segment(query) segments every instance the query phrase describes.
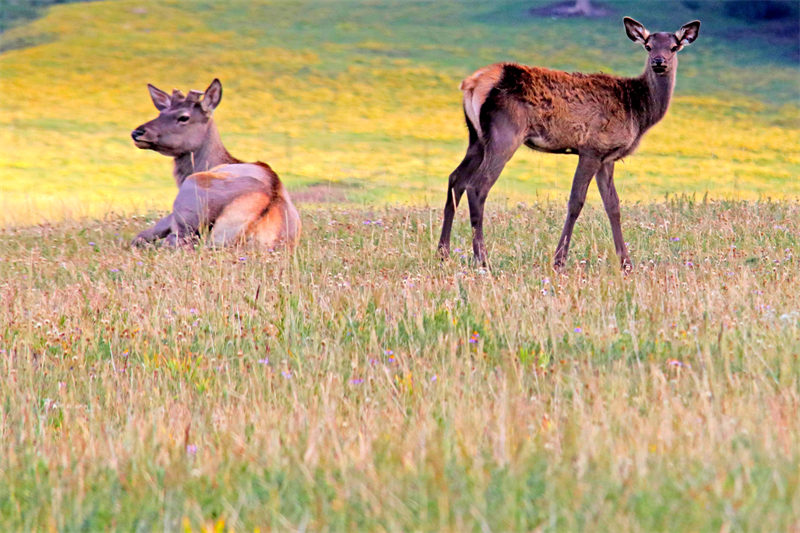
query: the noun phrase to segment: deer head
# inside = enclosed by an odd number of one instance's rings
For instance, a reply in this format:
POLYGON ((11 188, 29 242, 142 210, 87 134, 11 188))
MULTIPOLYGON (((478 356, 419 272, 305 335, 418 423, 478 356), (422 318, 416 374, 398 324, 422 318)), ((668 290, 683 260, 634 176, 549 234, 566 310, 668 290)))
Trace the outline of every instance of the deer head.
POLYGON ((639 22, 629 17, 623 19, 627 35, 632 41, 642 44, 649 55, 648 60, 648 68, 657 75, 663 76, 675 71, 677 64, 677 54, 684 46, 693 42, 697 37, 699 33, 700 22, 696 20, 685 24, 676 33, 663 32, 651 33, 639 22))
POLYGON ((198 151, 206 142, 213 123, 212 116, 214 109, 219 105, 222 94, 222 87, 219 79, 215 79, 204 92, 191 90, 186 97, 177 89, 170 95, 148 83, 148 89, 153 102, 159 113, 158 117, 137 127, 131 134, 136 147, 143 149, 150 149, 167 156, 177 157, 198 151))

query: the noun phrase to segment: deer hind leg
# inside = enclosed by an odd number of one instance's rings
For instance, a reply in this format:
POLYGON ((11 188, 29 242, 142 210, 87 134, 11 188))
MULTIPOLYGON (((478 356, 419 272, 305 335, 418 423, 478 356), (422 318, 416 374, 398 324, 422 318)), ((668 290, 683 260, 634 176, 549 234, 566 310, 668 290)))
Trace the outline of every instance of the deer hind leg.
POLYGON ((614 170, 614 162, 604 163, 597 173, 596 178, 599 191, 602 198, 607 215, 609 219, 616 251, 619 258, 622 269, 626 271, 632 269, 632 264, 624 240, 621 229, 621 219, 619 201, 613 178, 614 170))
POLYGON ((466 189, 470 211, 470 219, 473 231, 473 249, 475 261, 482 266, 488 266, 488 256, 485 245, 483 233, 483 218, 485 201, 491 188, 497 180, 504 167, 523 142, 525 129, 516 125, 503 111, 493 115, 491 119, 491 126, 485 141, 483 161, 466 189))
POLYGON ((598 171, 601 165, 600 159, 592 155, 581 153, 575 173, 567 209, 567 215, 560 239, 555 253, 554 268, 559 270, 565 264, 575 223, 584 205, 588 187, 592 178, 598 171))
POLYGON ((455 211, 466 188, 466 184, 471 180, 472 176, 478 169, 483 159, 483 150, 481 145, 474 134, 474 130, 470 124, 470 144, 464 158, 457 168, 452 172, 449 178, 446 202, 445 203, 442 229, 438 247, 439 256, 443 259, 449 258, 451 232, 455 211))
POLYGON ((259 191, 241 195, 224 207, 222 211, 215 221, 210 234, 210 243, 215 246, 224 246, 243 242, 246 238, 250 227, 260 219, 262 214, 270 207, 271 198, 268 194, 259 191))

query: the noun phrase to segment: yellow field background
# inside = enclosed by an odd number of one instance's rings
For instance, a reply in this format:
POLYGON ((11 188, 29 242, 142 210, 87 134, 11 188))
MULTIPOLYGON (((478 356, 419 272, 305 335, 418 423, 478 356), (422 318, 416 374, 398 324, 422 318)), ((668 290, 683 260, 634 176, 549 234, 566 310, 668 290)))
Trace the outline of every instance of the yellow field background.
MULTIPOLYGON (((203 89, 216 76, 223 81, 224 97, 216 116, 227 149, 239 158, 264 160, 276 169, 292 192, 312 203, 331 201, 380 206, 391 204, 440 205, 448 174, 461 159, 466 141, 458 85, 464 76, 490 61, 512 60, 564 69, 637 75, 645 55, 625 37, 619 18, 626 13, 637 17, 653 29, 672 29, 693 15, 675 3, 616 3, 620 16, 599 20, 542 20, 527 14, 527 2, 478 3, 350 2, 157 2, 147 0, 79 3, 52 7, 42 18, 4 33, 0 62, 0 225, 22 225, 63 218, 168 209, 175 191, 168 158, 134 148, 128 132, 156 115, 145 89, 148 81, 162 88, 203 89)), ((658 200, 671 193, 734 199, 796 198, 800 192, 798 65, 775 59, 768 42, 723 40, 725 20, 705 20, 699 40, 682 54, 675 99, 667 118, 646 136, 639 151, 618 166, 618 185, 623 202, 658 200)), ((566 200, 576 158, 519 151, 495 187, 490 201, 566 200)))

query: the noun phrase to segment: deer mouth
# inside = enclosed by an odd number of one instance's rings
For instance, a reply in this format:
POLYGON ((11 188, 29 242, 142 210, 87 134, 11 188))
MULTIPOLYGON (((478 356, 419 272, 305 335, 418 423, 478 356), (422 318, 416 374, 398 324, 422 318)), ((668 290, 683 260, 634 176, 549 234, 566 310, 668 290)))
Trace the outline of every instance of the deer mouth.
POLYGON ((653 64, 655 65, 651 65, 652 71, 658 74, 662 74, 666 73, 668 69, 666 65, 664 64, 653 64))
POLYGON ((154 144, 151 142, 139 139, 134 139, 134 142, 135 146, 141 149, 148 149, 153 148, 154 144))

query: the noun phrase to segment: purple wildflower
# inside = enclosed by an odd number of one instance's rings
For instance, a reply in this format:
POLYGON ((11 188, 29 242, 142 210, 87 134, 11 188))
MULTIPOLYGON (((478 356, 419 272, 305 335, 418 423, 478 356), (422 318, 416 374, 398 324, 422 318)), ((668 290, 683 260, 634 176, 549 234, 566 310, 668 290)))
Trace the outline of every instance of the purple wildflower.
POLYGON ((361 378, 350 379, 350 383, 355 385, 356 384, 360 384, 364 382, 365 381, 361 378))
POLYGON ((266 356, 265 358, 261 359, 258 360, 257 363, 265 365, 267 365, 269 364, 269 360, 266 356))
POLYGON ((197 446, 194 444, 187 444, 186 447, 186 451, 187 455, 193 456, 196 455, 197 451, 197 446))

